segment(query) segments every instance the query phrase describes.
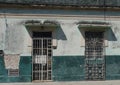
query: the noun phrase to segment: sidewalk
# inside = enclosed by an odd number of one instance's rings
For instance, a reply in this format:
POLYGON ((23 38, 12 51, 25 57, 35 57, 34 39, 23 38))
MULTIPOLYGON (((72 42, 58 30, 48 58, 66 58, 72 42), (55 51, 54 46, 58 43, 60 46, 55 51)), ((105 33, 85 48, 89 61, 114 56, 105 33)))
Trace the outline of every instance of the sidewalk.
POLYGON ((0 83, 0 85, 120 85, 120 80, 111 80, 109 81, 78 81, 64 82, 42 82, 32 83, 34 82, 30 83, 0 83))

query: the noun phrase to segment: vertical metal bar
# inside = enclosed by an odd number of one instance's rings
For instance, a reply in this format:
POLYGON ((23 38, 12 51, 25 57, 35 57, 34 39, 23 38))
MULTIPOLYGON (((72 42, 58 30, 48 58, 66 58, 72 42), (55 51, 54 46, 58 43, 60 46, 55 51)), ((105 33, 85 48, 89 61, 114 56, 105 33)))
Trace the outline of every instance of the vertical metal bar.
MULTIPOLYGON (((42 57, 43 61, 44 62, 44 54, 45 50, 44 45, 45 42, 44 41, 45 39, 43 37, 43 57, 42 55, 43 59, 42 57)), ((44 72, 44 63, 43 63, 42 62, 42 66, 43 70, 42 68, 43 74, 42 72, 43 75, 42 76, 44 81, 44 75, 45 77, 44 72)))
POLYGON ((47 81, 48 79, 48 69, 49 71, 48 67, 48 63, 49 65, 48 60, 48 56, 49 58, 48 53, 48 40, 50 39, 46 39, 47 47, 46 45, 47 49, 47 58, 46 56, 47 60, 47 68, 46 66, 47 70, 47 81))
POLYGON ((34 76, 33 75, 34 72, 33 69, 33 45, 34 39, 32 39, 32 81, 34 76))
POLYGON ((53 52, 52 43, 53 43, 51 38, 51 49, 50 47, 51 51, 51 57, 50 55, 51 61, 51 73, 50 76, 51 74, 51 78, 50 81, 52 78, 52 56, 53 52))
MULTIPOLYGON (((41 66, 42 67, 41 70, 41 80, 43 80, 43 63, 41 62, 42 63, 41 66)), ((42 49, 42 55, 43 55, 43 38, 41 38, 42 42, 41 40, 42 47, 41 45, 42 49)), ((42 56, 42 57, 43 57, 43 56, 42 56)))
MULTIPOLYGON (((41 43, 40 52, 41 50, 40 55, 40 61, 41 63, 42 61, 41 62, 42 53, 42 49, 43 51, 42 46, 42 41, 43 43, 42 38, 40 38, 40 45, 41 43)), ((42 62, 40 66, 40 80, 42 80, 42 62)))
MULTIPOLYGON (((104 68, 103 66, 104 71, 103 69, 104 75, 103 73, 104 77, 104 81, 105 80, 105 55, 106 51, 105 46, 105 37, 103 37, 103 53, 104 61, 103 60, 104 66, 103 64, 104 68)), ((105 33, 103 33, 103 36, 104 36, 105 33)))
POLYGON ((40 80, 40 62, 39 64, 40 58, 40 39, 36 39, 38 40, 37 50, 38 49, 37 57, 38 67, 39 67, 38 70, 38 77, 39 79, 37 80, 40 80))
POLYGON ((36 79, 36 60, 37 56, 36 58, 37 50, 37 41, 38 40, 34 39, 34 43, 35 45, 33 49, 35 50, 34 57, 34 62, 35 68, 34 72, 35 76, 35 81, 36 79))

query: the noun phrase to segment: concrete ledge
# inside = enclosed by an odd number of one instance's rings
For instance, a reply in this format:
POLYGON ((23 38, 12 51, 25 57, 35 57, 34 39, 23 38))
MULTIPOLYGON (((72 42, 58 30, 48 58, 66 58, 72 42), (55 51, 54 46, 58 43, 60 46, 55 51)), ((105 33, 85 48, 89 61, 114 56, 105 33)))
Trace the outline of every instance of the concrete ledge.
POLYGON ((78 81, 64 82, 44 82, 30 83, 0 83, 0 85, 9 85, 7 84, 12 85, 120 85, 120 80, 112 80, 108 81, 78 81))

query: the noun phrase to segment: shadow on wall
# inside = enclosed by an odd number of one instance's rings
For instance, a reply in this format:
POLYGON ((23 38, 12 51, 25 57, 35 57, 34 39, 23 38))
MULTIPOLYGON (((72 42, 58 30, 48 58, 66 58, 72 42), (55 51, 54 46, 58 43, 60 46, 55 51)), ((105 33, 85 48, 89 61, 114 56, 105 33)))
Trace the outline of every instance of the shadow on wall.
POLYGON ((60 25, 55 31, 56 35, 56 39, 59 40, 67 40, 66 36, 62 28, 61 27, 60 25))
POLYGON ((108 30, 109 32, 107 39, 108 38, 107 40, 110 41, 117 41, 117 39, 115 35, 115 34, 111 28, 108 30))

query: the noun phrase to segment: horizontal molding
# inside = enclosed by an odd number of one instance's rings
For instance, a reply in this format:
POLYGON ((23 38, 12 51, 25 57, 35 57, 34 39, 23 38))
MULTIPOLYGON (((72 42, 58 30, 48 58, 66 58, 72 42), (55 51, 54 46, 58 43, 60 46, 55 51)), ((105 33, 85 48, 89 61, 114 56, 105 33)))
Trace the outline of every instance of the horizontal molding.
POLYGON ((79 4, 74 5, 66 4, 62 5, 62 4, 57 5, 53 4, 55 5, 49 4, 49 1, 47 6, 46 4, 45 6, 45 3, 41 4, 35 3, 37 4, 31 4, 27 3, 21 4, 23 3, 19 4, 21 3, 0 3, 0 8, 16 8, 23 9, 21 8, 26 9, 66 9, 64 10, 69 9, 67 10, 75 9, 80 10, 78 9, 89 10, 106 10, 104 9, 109 10, 116 11, 120 11, 120 6, 119 5, 115 6, 108 5, 104 7, 103 5, 88 5, 90 6, 86 5, 77 5, 79 4))
POLYGON ((71 57, 69 56, 74 57, 84 57, 86 55, 81 56, 83 55, 60 55, 62 56, 58 55, 60 56, 52 56, 55 57, 71 57))
MULTIPOLYGON (((85 57, 85 55, 64 55, 66 56, 62 55, 60 56, 52 56, 55 57, 85 57)), ((120 58, 120 55, 105 55, 105 57, 111 57, 115 56, 118 57, 119 56, 120 58)))
POLYGON ((53 19, 51 18, 60 19, 66 19, 66 18, 71 20, 76 19, 76 20, 81 19, 83 19, 92 20, 90 19, 94 20, 92 19, 104 20, 105 17, 106 20, 109 19, 107 20, 111 19, 115 20, 114 19, 116 20, 120 20, 120 16, 109 16, 105 15, 107 16, 101 15, 88 15, 90 14, 86 15, 74 15, 60 14, 32 14, 28 13, 30 14, 20 13, 22 14, 18 13, 20 14, 14 13, 9 13, 3 14, 5 13, 0 13, 0 18, 4 18, 5 15, 7 19, 8 18, 21 18, 28 19, 32 18, 37 19, 45 19, 49 18, 53 19))

